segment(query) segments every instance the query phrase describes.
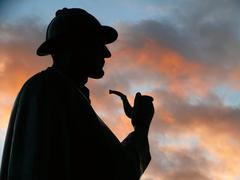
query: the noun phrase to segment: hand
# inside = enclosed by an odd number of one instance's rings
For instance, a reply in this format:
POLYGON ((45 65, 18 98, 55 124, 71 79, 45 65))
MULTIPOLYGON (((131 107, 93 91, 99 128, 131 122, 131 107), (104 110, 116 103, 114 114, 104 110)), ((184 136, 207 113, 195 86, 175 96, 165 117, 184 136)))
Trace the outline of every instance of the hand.
POLYGON ((132 124, 137 131, 142 131, 142 132, 147 134, 149 129, 150 124, 152 120, 154 113, 153 99, 151 96, 141 95, 142 94, 138 92, 135 97, 133 110, 132 115, 132 124))

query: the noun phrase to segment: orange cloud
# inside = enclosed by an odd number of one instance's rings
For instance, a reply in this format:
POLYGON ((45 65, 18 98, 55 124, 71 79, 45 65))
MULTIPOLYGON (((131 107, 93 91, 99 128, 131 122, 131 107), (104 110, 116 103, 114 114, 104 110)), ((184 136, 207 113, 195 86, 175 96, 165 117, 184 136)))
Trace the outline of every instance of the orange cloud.
MULTIPOLYGON (((120 40, 112 47, 113 53, 113 57, 110 61, 106 60, 105 77, 97 82, 91 80, 88 85, 92 91, 91 97, 93 106, 98 114, 115 133, 121 141, 127 134, 133 130, 130 121, 124 114, 120 98, 108 94, 108 89, 114 89, 122 91, 128 95, 131 102, 133 101, 136 91, 153 94, 156 111, 149 136, 151 145, 152 157, 152 161, 150 166, 146 173, 145 177, 156 179, 165 179, 169 180, 176 179, 232 179, 238 176, 240 161, 235 157, 240 156, 238 138, 240 137, 238 120, 240 115, 239 110, 229 107, 225 107, 220 99, 212 94, 211 89, 224 82, 233 85, 236 81, 240 71, 237 65, 233 71, 224 71, 218 66, 215 67, 206 65, 200 60, 187 57, 180 52, 156 41, 153 39, 146 38, 136 47, 129 42, 124 40, 120 35, 120 40), (188 102, 192 95, 199 96, 200 101, 195 104, 188 102), (196 137, 196 142, 191 142, 191 137, 196 137), (158 136, 170 136, 167 140, 158 136), (173 142, 171 145, 169 141, 173 142)), ((50 63, 48 58, 41 59, 35 56, 36 42, 40 41, 38 27, 35 27, 34 43, 30 41, 17 41, 5 42, 1 42, 0 71, 0 93, 1 97, 0 104, 0 127, 5 127, 10 113, 14 98, 24 82, 32 75, 46 68, 50 63), (2 96, 9 97, 9 102, 4 104, 2 100, 2 96)), ((16 30, 13 30, 11 36, 17 36, 16 30)), ((28 33, 24 35, 28 38, 28 33)))
MULTIPOLYGON (((159 77, 158 81, 153 77, 155 83, 163 84, 167 86, 168 90, 180 96, 187 96, 191 93, 202 96, 206 95, 209 91, 215 84, 214 82, 205 80, 208 78, 211 79, 211 73, 207 66, 200 64, 195 60, 187 59, 180 54, 176 52, 161 45, 157 44, 152 40, 146 39, 143 44, 141 48, 134 48, 130 46, 124 42, 120 42, 120 46, 115 56, 116 59, 123 62, 122 65, 119 61, 118 65, 121 67, 124 67, 124 63, 128 63, 128 67, 133 70, 135 68, 139 69, 143 73, 141 78, 148 74, 159 77), (122 59, 129 59, 123 61, 122 59)), ((151 82, 151 77, 148 76, 148 77, 151 82)))

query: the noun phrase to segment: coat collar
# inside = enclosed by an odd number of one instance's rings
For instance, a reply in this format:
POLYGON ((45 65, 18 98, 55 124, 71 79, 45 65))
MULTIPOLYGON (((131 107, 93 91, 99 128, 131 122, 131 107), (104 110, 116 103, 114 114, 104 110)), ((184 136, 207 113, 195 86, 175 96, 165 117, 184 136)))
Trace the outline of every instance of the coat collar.
POLYGON ((78 84, 65 74, 58 69, 52 66, 53 67, 49 67, 46 69, 54 72, 55 72, 66 79, 82 93, 88 101, 90 103, 91 103, 90 98, 90 92, 88 88, 83 84, 78 84))
POLYGON ((83 94, 87 99, 89 102, 90 104, 90 93, 89 89, 85 86, 80 86, 80 88, 78 88, 83 94))

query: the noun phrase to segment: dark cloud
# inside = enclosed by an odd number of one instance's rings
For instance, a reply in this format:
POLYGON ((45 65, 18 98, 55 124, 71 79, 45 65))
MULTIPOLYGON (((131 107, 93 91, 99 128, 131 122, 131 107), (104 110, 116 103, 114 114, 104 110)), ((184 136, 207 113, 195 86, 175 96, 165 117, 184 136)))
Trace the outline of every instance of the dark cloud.
POLYGON ((219 166, 219 162, 222 162, 222 170, 229 166, 230 170, 233 163, 232 158, 234 158, 233 152, 239 153, 238 149, 239 145, 238 140, 240 136, 239 130, 240 126, 239 120, 240 110, 236 108, 224 106, 219 98, 212 94, 209 95, 196 104, 190 104, 187 100, 167 91, 160 90, 155 93, 155 100, 161 104, 156 110, 155 116, 151 128, 151 135, 150 137, 152 157, 152 161, 147 173, 165 180, 184 179, 189 180, 194 179, 209 180, 213 178, 209 175, 213 172, 216 171, 219 166), (163 116, 163 111, 168 112, 175 121, 169 122, 168 117, 163 116), (171 138, 163 139, 159 137, 166 136, 171 138), (182 135, 189 138, 184 139, 182 135), (180 144, 182 140, 185 144, 180 144))
POLYGON ((160 179, 169 180, 173 180, 177 179, 182 180, 190 180, 194 179, 198 180, 209 180, 208 174, 206 172, 211 170, 212 162, 207 159, 205 148, 197 146, 193 148, 189 149, 176 146, 168 148, 165 146, 159 146, 160 142, 155 139, 151 139, 151 153, 153 158, 149 168, 146 172, 146 175, 151 175, 160 179))
POLYGON ((209 64, 215 66, 232 66, 240 63, 238 61, 239 56, 240 42, 239 34, 240 28, 240 23, 236 17, 240 17, 240 7, 239 2, 234 0, 226 1, 222 0, 218 1, 217 0, 209 1, 205 0, 201 1, 191 1, 187 0, 176 3, 175 7, 169 14, 171 15, 164 19, 144 20, 136 24, 126 24, 122 29, 122 35, 125 41, 134 48, 138 48, 143 47, 146 39, 150 39, 173 50, 178 52, 191 60, 196 60, 200 63, 209 64), (228 61, 226 64, 226 58, 228 61))
POLYGON ((16 10, 19 4, 25 2, 23 1, 27 1, 25 0, 0 0, 0 17, 1 23, 6 20, 7 20, 8 17, 11 16, 13 11, 17 11, 16 10))
POLYGON ((156 90, 154 94, 155 100, 158 104, 154 118, 151 128, 153 134, 168 134, 176 136, 186 133, 194 134, 199 135, 196 131, 202 128, 203 134, 207 132, 207 134, 217 138, 220 134, 225 134, 228 140, 232 139, 236 139, 240 138, 239 127, 240 129, 240 123, 239 119, 240 113, 240 109, 235 107, 229 106, 225 106, 220 98, 214 94, 210 93, 204 97, 201 97, 197 102, 193 104, 188 99, 184 97, 180 97, 174 93, 164 90, 156 90), (168 120, 170 116, 171 120, 168 120))

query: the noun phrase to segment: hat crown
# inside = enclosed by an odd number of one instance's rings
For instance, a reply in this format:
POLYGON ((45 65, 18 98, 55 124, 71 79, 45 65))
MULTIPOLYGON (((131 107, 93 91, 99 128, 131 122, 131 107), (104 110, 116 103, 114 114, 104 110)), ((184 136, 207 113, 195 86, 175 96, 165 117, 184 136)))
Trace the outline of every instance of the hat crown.
POLYGON ((46 40, 50 39, 51 38, 57 38, 61 36, 68 37, 72 36, 76 37, 84 37, 92 32, 96 33, 101 25, 99 21, 93 16, 84 10, 79 8, 72 8, 70 9, 64 8, 62 9, 57 11, 54 18, 53 19, 48 26, 46 36, 46 40))
POLYGON ((73 45, 79 44, 79 42, 85 43, 86 42, 94 42, 98 41, 105 44, 111 43, 117 39, 118 35, 117 31, 113 28, 109 26, 105 26, 101 25, 99 21, 95 17, 84 10, 79 8, 75 8, 67 9, 69 8, 64 8, 55 12, 55 16, 52 20, 48 26, 46 34, 46 41, 41 44, 37 50, 37 55, 41 56, 48 55, 54 52, 60 48, 64 48, 68 47, 69 42, 73 45))

